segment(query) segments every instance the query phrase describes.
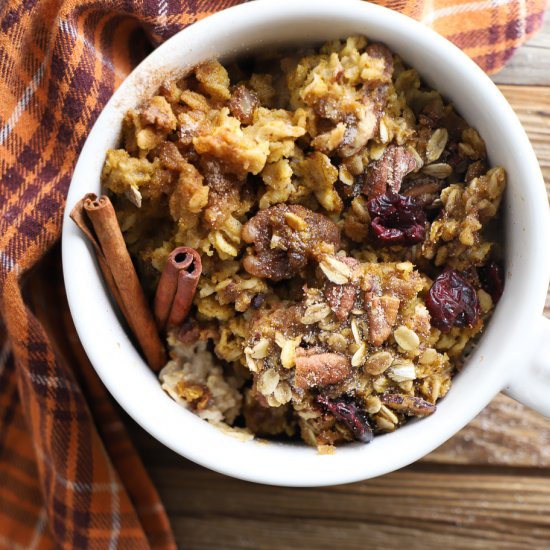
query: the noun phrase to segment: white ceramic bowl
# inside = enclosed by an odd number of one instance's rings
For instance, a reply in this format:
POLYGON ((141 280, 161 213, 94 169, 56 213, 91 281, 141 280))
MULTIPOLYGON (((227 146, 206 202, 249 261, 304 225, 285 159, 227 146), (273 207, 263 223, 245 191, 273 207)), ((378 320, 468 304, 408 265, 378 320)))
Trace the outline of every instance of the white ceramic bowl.
MULTIPOLYGON (((108 103, 90 133, 77 164, 67 200, 67 213, 86 192, 100 193, 100 173, 107 149, 117 144, 123 113, 154 91, 166 73, 181 73, 208 58, 227 58, 246 51, 282 45, 316 43, 357 33, 385 43, 409 64, 417 68, 428 83, 453 101, 461 114, 475 127, 486 141, 491 164, 505 166, 509 179, 504 207, 506 252, 506 290, 484 335, 435 414, 420 421, 413 421, 393 433, 377 437, 370 445, 352 444, 338 449, 334 455, 322 456, 303 444, 244 442, 233 439, 178 405, 163 392, 154 374, 148 369, 125 333, 104 287, 90 246, 66 215, 63 233, 63 266, 69 304, 80 339, 96 371, 117 401, 142 427, 174 451, 206 467, 236 477, 262 483, 293 486, 317 486, 350 482, 380 475, 405 466, 436 448, 470 421, 501 390, 515 379, 521 379, 515 389, 533 402, 549 390, 548 377, 539 385, 530 369, 543 330, 550 337, 548 325, 543 325, 541 316, 549 278, 549 216, 547 199, 538 163, 526 135, 508 103, 486 75, 466 55, 442 37, 409 18, 378 6, 355 0, 260 0, 223 11, 186 28, 157 49, 133 71, 108 103)), ((539 399, 536 404, 550 412, 550 404, 539 399)), ((538 369, 546 369, 550 358, 538 369)))

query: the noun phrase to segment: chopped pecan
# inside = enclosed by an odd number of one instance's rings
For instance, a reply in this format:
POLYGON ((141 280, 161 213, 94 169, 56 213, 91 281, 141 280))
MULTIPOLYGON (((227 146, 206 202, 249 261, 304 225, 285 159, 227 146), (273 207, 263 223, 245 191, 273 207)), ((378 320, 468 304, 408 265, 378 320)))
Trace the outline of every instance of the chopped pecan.
POLYGON ((441 189, 443 184, 441 180, 431 176, 424 176, 407 182, 406 190, 402 190, 402 194, 412 197, 418 198, 430 194, 437 194, 441 189))
POLYGON ((339 229, 331 220, 324 216, 299 205, 278 204, 259 212, 246 223, 243 227, 241 236, 244 242, 254 244, 254 252, 243 259, 243 266, 248 273, 258 277, 271 279, 277 281, 293 277, 315 257, 317 247, 324 242, 338 248, 340 241, 339 229))
POLYGON ((324 352, 318 348, 313 348, 306 350, 302 348, 297 348, 295 355, 295 378, 294 383, 297 388, 306 389, 325 386, 339 383, 347 379, 351 373, 352 369, 350 359, 341 354, 324 352))
POLYGON ((163 167, 170 170, 179 170, 182 163, 186 162, 175 144, 169 141, 164 141, 151 152, 151 157, 159 159, 163 167))
POLYGON ((363 189, 363 193, 367 195, 370 200, 384 194, 388 191, 396 193, 400 191, 401 185, 404 177, 411 172, 416 169, 417 165, 416 159, 413 153, 405 147, 401 146, 389 145, 385 150, 383 156, 378 160, 370 163, 364 175, 365 180, 363 189))
POLYGON ((396 321, 400 303, 399 299, 393 296, 385 295, 379 297, 371 292, 367 292, 365 296, 365 303, 369 318, 369 340, 375 346, 379 346, 390 336, 392 328, 396 321))
POLYGON ((199 341, 200 337, 200 330, 196 322, 195 322, 189 318, 187 318, 180 327, 177 332, 176 338, 182 343, 191 345, 199 341))
MULTIPOLYGON (((348 317, 350 312, 354 305, 358 288, 354 282, 350 282, 345 284, 337 284, 329 281, 325 284, 324 291, 324 295, 327 302, 339 321, 344 321, 348 317)), ((344 263, 353 269, 359 262, 353 258, 349 257, 339 258, 344 263)))
POLYGON ((195 76, 199 84, 200 90, 214 100, 221 101, 229 99, 230 95, 229 88, 230 80, 226 69, 216 60, 211 60, 200 64, 195 69, 195 76))
POLYGON ((170 105, 163 96, 154 96, 153 98, 149 99, 139 111, 139 115, 142 123, 145 125, 152 125, 164 131, 169 132, 175 130, 177 124, 177 120, 170 105))
POLYGON ((256 93, 245 86, 243 84, 236 86, 231 90, 231 97, 228 104, 231 114, 239 120, 243 124, 252 124, 254 112, 260 104, 259 98, 256 93))
POLYGON ((203 111, 197 110, 189 110, 178 114, 177 144, 184 149, 192 145, 194 138, 204 131, 206 127, 210 124, 207 120, 206 115, 203 111))
POLYGON ((436 409, 435 405, 424 400, 424 399, 407 395, 395 394, 384 394, 379 397, 381 401, 390 408, 411 416, 424 416, 432 414, 436 409))
POLYGON ((327 302, 339 321, 343 321, 347 319, 356 299, 357 288, 355 284, 351 283, 343 285, 339 285, 332 283, 328 283, 324 289, 324 295, 327 302))
POLYGON ((337 122, 341 121, 342 113, 340 103, 337 98, 328 96, 324 96, 316 102, 313 106, 315 112, 321 117, 332 121, 337 122))
POLYGON ((426 103, 418 115, 418 121, 420 125, 429 128, 435 128, 439 126, 440 122, 444 115, 444 106, 440 97, 436 97, 426 103))
POLYGON ((392 77, 394 68, 393 61, 393 56, 390 50, 382 43, 372 43, 367 46, 366 52, 370 57, 384 60, 384 67, 382 75, 382 80, 368 80, 368 86, 378 86, 383 82, 390 82, 392 77))
POLYGON ((224 226, 225 221, 236 211, 243 207, 243 195, 245 188, 237 176, 225 172, 220 162, 212 157, 202 156, 200 163, 201 171, 204 176, 204 181, 208 188, 208 202, 202 214, 204 223, 210 228, 214 229, 218 229, 224 226))
POLYGON ((407 181, 407 185, 406 190, 401 191, 403 195, 413 197, 418 205, 424 208, 428 208, 432 207, 438 198, 445 183, 443 180, 430 176, 423 176, 412 180, 407 181))
POLYGON ((203 176, 195 166, 187 162, 182 160, 180 164, 180 170, 179 177, 174 187, 171 195, 169 199, 169 209, 172 219, 176 221, 185 216, 187 212, 199 213, 208 204, 209 198, 209 187, 203 184, 203 176))
POLYGON ((346 130, 337 150, 339 155, 344 158, 353 156, 360 151, 375 134, 378 124, 379 114, 374 103, 365 97, 365 106, 364 111, 359 116, 349 116, 346 120, 346 130))

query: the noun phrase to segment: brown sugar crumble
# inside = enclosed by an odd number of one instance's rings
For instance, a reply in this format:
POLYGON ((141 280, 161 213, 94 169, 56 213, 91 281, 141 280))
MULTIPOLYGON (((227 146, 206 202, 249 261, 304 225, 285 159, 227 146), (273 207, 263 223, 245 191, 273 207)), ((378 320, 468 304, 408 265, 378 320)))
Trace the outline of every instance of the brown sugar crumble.
POLYGON ((165 334, 171 358, 160 374, 160 384, 176 401, 214 424, 233 427, 243 437, 300 438, 324 453, 333 453, 335 445, 352 441, 368 442, 378 434, 393 431, 409 419, 434 414, 437 402, 449 391, 453 375, 462 367, 465 352, 478 339, 504 287, 498 244, 491 240, 506 179, 504 169, 490 166, 483 140, 438 92, 425 85, 414 68, 409 68, 384 45, 356 36, 308 50, 270 53, 223 66, 215 60, 201 64, 184 77, 165 82, 155 95, 124 116, 120 148, 108 151, 102 175, 142 283, 152 301, 169 255, 179 246, 199 253, 202 269, 187 319, 165 334))

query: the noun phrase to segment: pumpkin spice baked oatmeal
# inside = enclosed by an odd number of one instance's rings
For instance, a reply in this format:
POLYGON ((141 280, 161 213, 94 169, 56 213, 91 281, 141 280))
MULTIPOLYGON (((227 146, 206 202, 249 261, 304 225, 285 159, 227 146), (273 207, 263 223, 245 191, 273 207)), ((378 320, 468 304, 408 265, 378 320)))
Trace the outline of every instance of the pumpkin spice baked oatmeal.
POLYGON ((467 351, 480 335, 504 287, 497 245, 489 239, 505 185, 504 169, 488 165, 484 141, 435 90, 431 89, 387 47, 359 36, 313 49, 262 55, 223 66, 217 61, 204 62, 182 78, 166 81, 154 95, 125 116, 120 148, 108 151, 102 177, 146 294, 153 305, 156 324, 168 346, 170 359, 160 372, 161 386, 178 402, 210 422, 261 437, 300 438, 326 452, 332 445, 350 441, 369 442, 375 434, 393 431, 412 417, 422 417, 435 412, 437 400, 446 395, 467 351))

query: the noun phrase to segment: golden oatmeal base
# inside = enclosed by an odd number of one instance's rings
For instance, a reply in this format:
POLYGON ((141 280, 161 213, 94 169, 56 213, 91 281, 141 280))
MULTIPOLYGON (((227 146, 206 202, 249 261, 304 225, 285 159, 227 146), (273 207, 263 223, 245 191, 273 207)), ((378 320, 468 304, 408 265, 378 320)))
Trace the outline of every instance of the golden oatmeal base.
POLYGON ((498 255, 498 245, 487 238, 487 227, 496 217, 506 180, 503 168, 489 168, 484 141, 437 92, 424 86, 417 73, 381 44, 370 43, 363 37, 351 37, 302 52, 269 54, 224 67, 216 61, 204 62, 183 79, 166 82, 156 95, 124 117, 121 148, 108 151, 101 181, 111 194, 124 235, 147 291, 152 296, 169 253, 178 246, 192 247, 202 255, 202 271, 191 314, 182 326, 167 335, 171 359, 159 376, 163 387, 174 399, 208 421, 264 437, 298 437, 328 453, 334 444, 364 438, 365 424, 373 433, 392 432, 410 417, 421 417, 434 412, 436 402, 449 391, 453 374, 461 368, 465 350, 476 341, 495 304, 480 280, 479 270, 498 255), (426 301, 435 279, 447 269, 462 274, 477 296, 478 317, 444 332, 435 326, 426 301), (417 228, 424 235, 413 243, 385 244, 376 238, 372 202, 397 193, 423 212, 417 228))

